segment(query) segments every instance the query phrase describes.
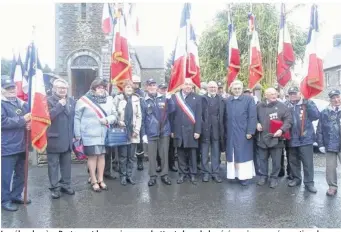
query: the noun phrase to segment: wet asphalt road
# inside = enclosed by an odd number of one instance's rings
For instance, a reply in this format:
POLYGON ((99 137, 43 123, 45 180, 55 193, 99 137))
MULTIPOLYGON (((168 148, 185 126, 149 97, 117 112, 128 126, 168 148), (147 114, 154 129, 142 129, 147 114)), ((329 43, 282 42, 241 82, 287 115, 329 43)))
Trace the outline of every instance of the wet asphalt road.
MULTIPOLYGON (((311 194, 306 192, 303 187, 290 188, 286 186, 286 179, 282 177, 280 186, 273 190, 265 186, 260 187, 254 184, 246 187, 226 180, 220 184, 198 182, 197 186, 187 182, 181 185, 176 184, 177 173, 171 173, 173 186, 164 186, 158 178, 157 186, 147 187, 148 173, 146 169, 142 172, 135 171, 135 175, 138 185, 121 186, 118 180, 106 181, 110 191, 98 193, 91 191, 87 179, 85 164, 73 164, 73 186, 76 191, 76 195, 72 196, 63 195, 60 199, 55 200, 51 199, 48 187, 47 167, 31 167, 29 173, 29 196, 33 203, 27 207, 21 206, 17 212, 7 212, 2 209, 1 222, 2 228, 14 227, 19 228, 45 227, 54 228, 116 228, 122 227, 175 228, 192 227, 201 228, 214 227, 237 228, 241 227, 254 228, 262 227, 289 228, 293 227, 306 228, 341 228, 341 192, 334 198, 327 197, 325 194, 327 187, 324 168, 318 166, 315 170, 315 185, 318 190, 318 194, 311 194)), ((221 171, 224 173, 224 166, 221 171)))

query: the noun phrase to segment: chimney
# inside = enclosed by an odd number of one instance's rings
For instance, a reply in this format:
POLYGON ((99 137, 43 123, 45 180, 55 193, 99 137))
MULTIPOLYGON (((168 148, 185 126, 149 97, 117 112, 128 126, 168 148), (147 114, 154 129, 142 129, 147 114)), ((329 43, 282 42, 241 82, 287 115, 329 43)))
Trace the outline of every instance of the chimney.
POLYGON ((333 47, 341 47, 341 34, 337 34, 333 36, 333 47))

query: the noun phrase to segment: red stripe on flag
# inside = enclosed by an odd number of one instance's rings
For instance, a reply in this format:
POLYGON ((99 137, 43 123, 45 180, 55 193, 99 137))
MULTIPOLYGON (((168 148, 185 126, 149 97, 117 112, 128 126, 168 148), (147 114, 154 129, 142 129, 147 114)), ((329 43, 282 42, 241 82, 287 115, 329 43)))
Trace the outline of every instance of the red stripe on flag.
POLYGON ((263 73, 262 60, 260 51, 258 51, 256 47, 252 47, 251 54, 251 61, 249 71, 249 86, 247 86, 251 89, 253 89, 256 85, 262 78, 263 77, 263 73))

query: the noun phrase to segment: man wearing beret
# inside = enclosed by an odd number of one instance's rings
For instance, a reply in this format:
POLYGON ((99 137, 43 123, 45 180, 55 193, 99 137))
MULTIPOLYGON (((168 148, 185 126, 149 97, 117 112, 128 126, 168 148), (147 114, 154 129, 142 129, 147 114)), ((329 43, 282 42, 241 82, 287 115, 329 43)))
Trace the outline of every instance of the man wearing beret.
POLYGON ((335 196, 337 192, 337 164, 338 160, 341 164, 341 103, 340 90, 332 90, 329 94, 330 102, 330 106, 325 109, 321 112, 317 128, 317 141, 319 148, 321 152, 326 154, 326 178, 329 188, 326 194, 329 196, 335 196))
POLYGON ((298 87, 292 87, 288 89, 289 101, 287 105, 290 109, 293 120, 293 124, 290 130, 291 138, 289 142, 289 147, 290 151, 289 156, 289 162, 293 179, 288 182, 288 186, 292 187, 300 185, 302 181, 301 170, 301 165, 303 165, 305 189, 312 193, 318 192, 314 186, 314 175, 313 152, 313 144, 315 141, 315 131, 312 122, 319 119, 319 111, 314 102, 310 100, 305 99, 302 97, 298 87))
MULTIPOLYGON (((31 115, 29 111, 27 103, 17 98, 17 92, 15 82, 8 76, 2 76, 1 79, 1 200, 2 208, 7 211, 17 211, 19 207, 15 204, 24 204, 24 201, 22 197, 22 193, 24 188, 25 152, 26 143, 25 134, 25 129, 30 130, 31 115)), ((31 201, 27 200, 27 204, 31 203, 31 201)))

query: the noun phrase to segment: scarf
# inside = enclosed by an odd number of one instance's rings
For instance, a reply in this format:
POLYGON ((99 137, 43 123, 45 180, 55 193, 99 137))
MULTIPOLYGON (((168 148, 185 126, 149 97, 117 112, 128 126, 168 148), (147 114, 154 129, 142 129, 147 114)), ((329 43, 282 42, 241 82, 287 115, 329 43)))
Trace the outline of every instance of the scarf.
POLYGON ((106 94, 102 95, 98 95, 92 90, 91 90, 87 92, 86 95, 86 96, 90 98, 98 104, 105 104, 107 101, 107 96, 106 94))
POLYGON ((128 137, 131 138, 133 133, 133 108, 132 101, 132 97, 131 95, 129 96, 125 96, 125 98, 127 102, 125 109, 124 120, 124 122, 126 126, 128 137))

